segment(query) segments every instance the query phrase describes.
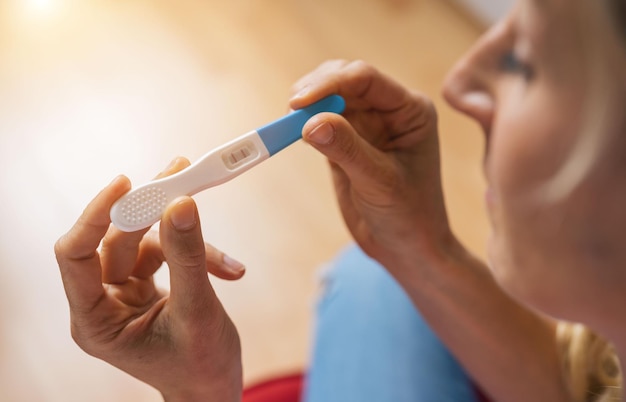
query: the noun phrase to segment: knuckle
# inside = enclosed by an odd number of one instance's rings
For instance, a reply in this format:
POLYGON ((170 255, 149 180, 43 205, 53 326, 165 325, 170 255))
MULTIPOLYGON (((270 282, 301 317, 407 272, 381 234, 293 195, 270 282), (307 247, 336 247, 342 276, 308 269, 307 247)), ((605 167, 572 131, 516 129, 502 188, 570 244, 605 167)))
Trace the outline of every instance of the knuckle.
POLYGON ((224 253, 209 244, 205 243, 205 260, 210 261, 215 264, 221 264, 223 260, 224 256, 224 253))
POLYGON ((336 59, 331 59, 324 62, 320 65, 318 69, 322 71, 334 71, 339 70, 344 67, 350 63, 350 61, 343 59, 338 58, 336 59))
POLYGON ((58 260, 60 260, 66 253, 66 247, 67 249, 66 242, 66 236, 64 235, 61 237, 55 242, 54 247, 54 252, 57 259, 58 260))
POLYGON ((71 336, 73 340, 76 344, 82 350, 86 353, 92 356, 97 356, 98 352, 98 348, 91 339, 80 326, 73 324, 71 327, 71 336))
POLYGON ((204 248, 200 249, 194 247, 190 247, 179 250, 173 254, 173 262, 177 265, 183 268, 190 269, 195 269, 199 267, 203 267, 206 263, 206 254, 204 248))
POLYGON ((292 94, 296 94, 306 86, 318 84, 328 81, 332 82, 337 80, 337 75, 340 74, 343 68, 351 62, 344 59, 330 59, 321 63, 313 70, 299 79, 296 83, 291 86, 290 90, 292 94))
POLYGON ((372 177, 378 192, 382 194, 385 194, 390 196, 397 195, 403 187, 401 178, 398 172, 394 167, 384 163, 375 163, 371 166, 371 170, 367 172, 371 178, 372 177))
POLYGON ((101 244, 101 249, 104 253, 110 250, 115 250, 118 252, 125 252, 130 251, 134 249, 134 242, 123 241, 124 238, 119 235, 121 234, 117 232, 113 232, 109 235, 104 237, 101 244))
POLYGON ((103 358, 107 355, 109 355, 121 344, 116 340, 120 335, 120 325, 126 319, 122 320, 113 313, 101 315, 88 313, 77 315, 75 310, 71 319, 70 333, 73 340, 85 353, 98 358, 103 358))
POLYGON ((86 346, 87 342, 85 342, 85 338, 80 328, 75 325, 71 325, 71 336, 74 342, 82 349, 86 351, 86 346))
POLYGON ((374 67, 372 65, 365 61, 361 59, 357 59, 350 62, 347 66, 347 68, 364 75, 370 75, 376 71, 374 67))
POLYGON ((374 66, 362 60, 354 60, 345 67, 345 76, 346 86, 350 88, 353 95, 359 98, 365 96, 370 90, 373 84, 379 77, 379 72, 374 66))
POLYGON ((425 123, 430 121, 436 120, 437 116, 437 112, 436 107, 434 103, 431 98, 419 92, 414 91, 416 92, 412 92, 412 96, 416 103, 416 107, 418 108, 420 120, 425 123))
POLYGON ((373 78, 378 74, 378 70, 370 64, 362 60, 355 60, 351 62, 345 68, 355 77, 356 77, 369 85, 373 78))
POLYGON ((345 163, 353 163, 358 160, 360 154, 360 150, 359 145, 355 139, 348 135, 341 136, 337 136, 341 139, 339 141, 340 157, 341 161, 345 163))

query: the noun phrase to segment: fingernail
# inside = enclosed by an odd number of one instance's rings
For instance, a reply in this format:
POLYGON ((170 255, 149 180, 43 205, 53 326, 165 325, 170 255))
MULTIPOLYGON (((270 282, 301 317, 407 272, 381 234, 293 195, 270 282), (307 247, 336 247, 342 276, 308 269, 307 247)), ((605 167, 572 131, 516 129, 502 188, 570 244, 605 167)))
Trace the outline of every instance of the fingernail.
POLYGON ((223 261, 227 268, 231 271, 237 274, 242 272, 245 268, 245 266, 240 262, 225 254, 224 253, 223 260, 223 261))
POLYGON ((307 95, 310 91, 310 86, 308 85, 306 85, 297 92, 292 98, 293 99, 297 98, 301 98, 307 95))
POLYGON ((174 206, 170 215, 170 219, 174 227, 179 231, 186 231, 192 229, 197 223, 197 217, 195 208, 194 203, 189 197, 180 201, 174 206))
POLYGON ((130 183, 127 177, 123 175, 119 175, 113 179, 108 185, 107 188, 118 188, 118 191, 122 191, 127 192, 130 188, 130 183), (123 187, 123 189, 119 188, 117 187, 123 187))
POLYGON ((321 145, 327 145, 333 141, 335 134, 335 130, 331 123, 323 122, 311 131, 306 136, 308 140, 314 143, 321 145))
POLYGON ((108 186, 112 186, 115 185, 122 180, 126 178, 125 177, 124 175, 119 175, 109 182, 108 186))
POLYGON ((165 173, 169 171, 169 170, 175 166, 178 161, 178 157, 177 157, 170 161, 170 162, 161 172, 161 173, 165 173))

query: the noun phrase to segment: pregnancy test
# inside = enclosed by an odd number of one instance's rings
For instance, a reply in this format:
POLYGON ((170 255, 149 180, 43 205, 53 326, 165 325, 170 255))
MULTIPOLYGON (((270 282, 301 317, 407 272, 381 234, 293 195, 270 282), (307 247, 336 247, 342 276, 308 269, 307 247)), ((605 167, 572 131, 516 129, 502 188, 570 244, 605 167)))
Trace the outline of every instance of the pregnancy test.
POLYGON ((173 175, 149 182, 133 189, 117 200, 110 210, 110 216, 114 225, 122 231, 131 232, 146 228, 159 221, 168 204, 176 198, 185 195, 190 196, 204 190, 229 181, 252 168, 302 138, 302 128, 312 116, 322 112, 342 113, 345 107, 344 99, 337 95, 331 95, 311 105, 293 112, 273 122, 249 132, 209 152, 187 168, 173 175))

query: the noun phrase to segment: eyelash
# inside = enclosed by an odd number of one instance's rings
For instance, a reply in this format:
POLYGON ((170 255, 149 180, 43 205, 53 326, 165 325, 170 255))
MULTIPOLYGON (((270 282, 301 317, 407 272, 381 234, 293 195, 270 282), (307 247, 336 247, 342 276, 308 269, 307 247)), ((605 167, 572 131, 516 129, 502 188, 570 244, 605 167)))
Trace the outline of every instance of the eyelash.
POLYGON ((534 71, 532 67, 518 58, 513 51, 509 51, 503 55, 500 64, 501 70, 508 73, 521 74, 527 82, 532 79, 534 75, 534 71))

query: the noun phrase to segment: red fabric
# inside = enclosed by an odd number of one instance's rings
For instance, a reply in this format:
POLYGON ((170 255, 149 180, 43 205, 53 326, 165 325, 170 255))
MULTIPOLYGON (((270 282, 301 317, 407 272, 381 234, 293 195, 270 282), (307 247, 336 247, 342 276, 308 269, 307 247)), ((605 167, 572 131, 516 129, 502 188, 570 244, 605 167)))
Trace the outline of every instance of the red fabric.
MULTIPOLYGON (((265 381, 252 386, 244 390, 242 402, 299 402, 303 383, 303 374, 294 374, 265 381)), ((480 402, 491 402, 481 391, 477 389, 480 402)))
POLYGON ((479 401, 480 402, 492 402, 480 389, 476 388, 477 393, 479 401))
POLYGON ((303 383, 303 378, 302 374, 295 374, 269 380, 252 386, 244 390, 243 395, 242 402, 299 402, 303 383))

